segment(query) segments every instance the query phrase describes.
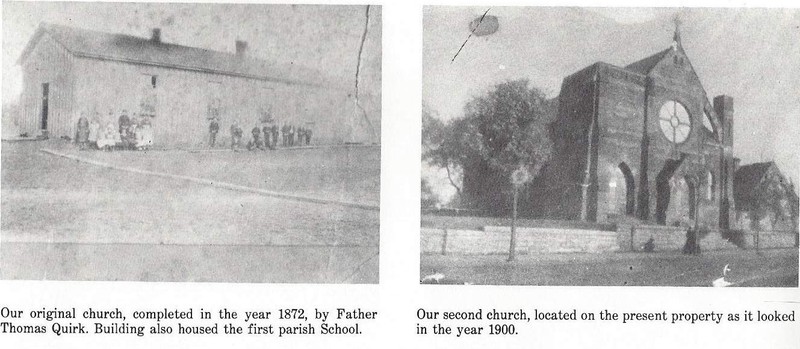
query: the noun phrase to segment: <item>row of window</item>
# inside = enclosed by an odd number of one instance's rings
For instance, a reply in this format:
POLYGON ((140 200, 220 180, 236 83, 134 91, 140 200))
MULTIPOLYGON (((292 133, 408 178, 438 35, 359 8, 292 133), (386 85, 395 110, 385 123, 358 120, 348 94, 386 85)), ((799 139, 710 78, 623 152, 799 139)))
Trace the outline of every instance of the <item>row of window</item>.
MULTIPOLYGON (((609 197, 608 200, 610 210, 615 212, 617 188, 624 188, 626 203, 626 214, 633 214, 634 210, 635 190, 633 176, 629 169, 625 163, 621 163, 617 170, 617 176, 611 179, 608 184, 609 189, 608 192, 609 197), (618 179, 622 179, 619 184, 618 179)), ((707 171, 704 186, 705 199, 709 201, 714 200, 716 196, 717 186, 716 178, 711 171, 707 171)), ((681 181, 688 186, 690 197, 694 195, 694 191, 695 187, 681 178, 677 181, 672 181, 671 187, 675 188, 676 186, 681 187, 680 182, 681 181)))

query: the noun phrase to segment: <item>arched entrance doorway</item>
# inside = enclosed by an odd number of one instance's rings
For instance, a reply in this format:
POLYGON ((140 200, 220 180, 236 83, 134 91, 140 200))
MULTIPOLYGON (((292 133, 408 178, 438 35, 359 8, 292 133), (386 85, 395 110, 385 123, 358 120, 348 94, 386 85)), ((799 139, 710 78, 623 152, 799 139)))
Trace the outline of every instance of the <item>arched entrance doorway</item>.
POLYGON ((634 178, 631 170, 626 163, 622 162, 617 166, 609 170, 608 187, 605 195, 605 202, 600 205, 609 218, 622 217, 628 215, 633 215, 635 210, 635 187, 634 178))
POLYGON ((634 177, 629 167, 625 162, 621 162, 618 167, 624 179, 624 183, 625 203, 625 215, 633 215, 635 211, 635 186, 634 177))
POLYGON ((695 181, 692 177, 675 174, 670 181, 670 189, 671 196, 666 215, 665 224, 678 226, 689 226, 693 225, 696 211, 697 189, 695 181))
POLYGON ((673 188, 672 178, 675 172, 682 162, 683 158, 679 160, 667 159, 663 167, 657 176, 656 181, 656 210, 655 215, 657 224, 665 225, 667 221, 667 212, 669 207, 672 194, 672 186, 673 188))

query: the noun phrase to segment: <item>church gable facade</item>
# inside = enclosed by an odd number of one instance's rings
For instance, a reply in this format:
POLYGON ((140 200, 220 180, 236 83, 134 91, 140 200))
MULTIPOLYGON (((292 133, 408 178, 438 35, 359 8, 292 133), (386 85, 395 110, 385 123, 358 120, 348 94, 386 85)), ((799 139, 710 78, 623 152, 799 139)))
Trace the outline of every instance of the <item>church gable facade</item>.
POLYGON ((677 32, 672 46, 651 56, 624 67, 598 62, 565 78, 559 97, 558 116, 551 126, 554 149, 553 159, 543 174, 543 186, 538 193, 541 215, 551 218, 608 222, 613 222, 627 216, 655 224, 727 228, 731 220, 733 159, 731 151, 733 106, 732 97, 720 96, 710 101, 680 43, 680 37, 677 32))

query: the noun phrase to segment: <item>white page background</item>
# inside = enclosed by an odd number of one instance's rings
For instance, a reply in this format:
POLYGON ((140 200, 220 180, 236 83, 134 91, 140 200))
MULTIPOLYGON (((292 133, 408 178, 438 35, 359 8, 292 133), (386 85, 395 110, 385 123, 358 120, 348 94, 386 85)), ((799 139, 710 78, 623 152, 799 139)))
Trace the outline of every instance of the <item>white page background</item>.
MULTIPOLYGON (((389 2, 374 1, 383 5, 383 85, 380 266, 380 285, 332 285, 112 282, 0 281, 0 306, 34 311, 43 307, 112 309, 117 306, 127 313, 133 310, 204 308, 211 311, 224 307, 234 310, 274 310, 283 307, 303 307, 310 313, 316 307, 332 310, 338 307, 379 311, 377 321, 363 321, 361 336, 301 336, 285 338, 238 335, 189 336, 123 335, 54 336, 0 335, 0 347, 78 348, 179 347, 207 348, 228 347, 370 348, 442 347, 483 348, 492 347, 561 348, 704 347, 797 348, 800 344, 800 326, 796 323, 768 323, 758 322, 679 324, 601 322, 534 322, 516 325, 519 335, 458 338, 451 336, 415 336, 416 309, 473 311, 479 308, 506 310, 526 309, 530 317, 533 309, 552 311, 576 309, 595 313, 605 309, 618 312, 634 311, 741 312, 746 309, 784 312, 800 310, 800 292, 796 289, 745 289, 637 287, 427 286, 419 285, 419 242, 420 128, 422 33, 422 1, 389 2)), ((663 6, 766 6, 764 2, 684 2, 656 2, 663 6)), ((426 5, 499 5, 472 1, 430 1, 426 5)), ((638 2, 585 2, 570 1, 569 5, 638 5, 638 2)), ((508 1, 501 5, 554 5, 543 1, 508 1)), ((771 2, 767 5, 784 7, 792 2, 771 2)), ((337 4, 362 2, 336 1, 337 4)))

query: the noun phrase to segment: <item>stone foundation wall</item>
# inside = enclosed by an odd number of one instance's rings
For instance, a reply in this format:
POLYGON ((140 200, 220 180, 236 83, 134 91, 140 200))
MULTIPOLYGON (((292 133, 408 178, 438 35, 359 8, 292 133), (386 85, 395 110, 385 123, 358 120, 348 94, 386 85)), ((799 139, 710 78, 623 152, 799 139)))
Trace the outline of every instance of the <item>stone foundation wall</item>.
MULTIPOLYGON (((614 252, 619 250, 618 232, 593 230, 540 228, 519 227, 517 231, 517 253, 523 254, 536 253, 565 253, 576 252, 589 253, 614 252)), ((487 226, 482 230, 457 230, 429 228, 422 228, 420 249, 422 254, 507 254, 510 246, 510 227, 487 226)))
MULTIPOLYGON (((577 229, 517 227, 517 240, 516 251, 520 254, 551 253, 593 253, 641 251, 644 244, 652 237, 655 251, 682 251, 687 239, 687 228, 660 226, 618 226, 617 231, 577 229)), ((510 226, 486 226, 481 230, 422 228, 420 239, 420 251, 424 254, 507 254, 510 246, 510 226)), ((699 241, 701 251, 744 249, 792 248, 798 246, 798 234, 789 232, 739 232, 738 245, 718 231, 700 232, 699 241)))
POLYGON ((791 232, 783 232, 779 231, 773 232, 768 232, 762 231, 758 232, 754 231, 744 231, 741 241, 743 244, 742 248, 751 249, 790 248, 798 246, 798 237, 797 233, 791 232))
MULTIPOLYGON (((652 237, 654 241, 655 251, 682 251, 687 239, 687 228, 683 227, 658 226, 652 225, 632 226, 620 226, 618 229, 622 241, 621 245, 622 251, 641 251, 642 246, 652 237), (633 243, 631 246, 631 238, 633 238, 633 243)), ((701 251, 708 250, 721 250, 734 249, 738 248, 734 243, 723 237, 720 231, 716 230, 712 230, 699 233, 698 240, 701 251)))

